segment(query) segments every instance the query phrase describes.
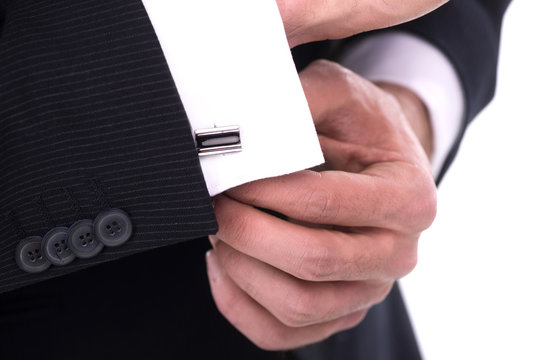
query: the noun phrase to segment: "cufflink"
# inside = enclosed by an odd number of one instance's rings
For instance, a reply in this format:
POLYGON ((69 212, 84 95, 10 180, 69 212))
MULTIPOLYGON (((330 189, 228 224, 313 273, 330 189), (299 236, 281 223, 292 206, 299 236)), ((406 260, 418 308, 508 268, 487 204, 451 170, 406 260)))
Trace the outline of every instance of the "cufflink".
POLYGON ((226 126, 224 127, 219 127, 208 129, 195 130, 195 137, 197 150, 199 156, 216 155, 243 151, 240 136, 240 126, 226 126))

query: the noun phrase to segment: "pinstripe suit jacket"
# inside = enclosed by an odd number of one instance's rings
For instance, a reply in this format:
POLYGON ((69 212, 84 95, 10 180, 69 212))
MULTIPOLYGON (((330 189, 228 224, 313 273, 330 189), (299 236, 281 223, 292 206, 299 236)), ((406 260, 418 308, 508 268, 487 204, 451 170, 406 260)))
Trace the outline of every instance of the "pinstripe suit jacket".
MULTIPOLYGON (((191 130, 159 45, 142 4, 134 0, 3 0, 0 6, 0 294, 0 358, 27 358, 28 349, 45 358, 72 359, 127 357, 138 358, 209 358, 215 356, 257 359, 298 357, 292 353, 266 353, 255 348, 220 317, 213 305, 206 281, 203 254, 209 248, 205 240, 187 241, 215 232, 217 227, 192 140, 191 130), (120 208, 127 212, 133 224, 133 233, 129 241, 119 247, 107 247, 99 254, 87 259, 78 259, 65 266, 52 266, 36 275, 22 271, 15 261, 16 249, 23 239, 33 236, 41 237, 54 227, 68 227, 82 219, 92 219, 108 208, 120 208)), ((508 1, 457 0, 430 16, 402 27, 431 40, 448 54, 459 70, 467 94, 468 110, 463 127, 488 102, 493 92, 500 19, 508 1), (461 24, 450 32, 446 29, 455 21, 461 24)), ((394 295, 363 323, 364 339, 386 327, 384 318, 395 311, 402 320, 393 335, 410 343, 413 338, 398 295, 394 295)), ((307 45, 296 50, 299 67, 318 57, 331 58, 349 45, 348 40, 307 45)), ((334 338, 316 352, 357 354, 339 338, 334 338)), ((379 354, 359 350, 371 359, 382 358, 379 354)), ((346 343, 357 342, 359 333, 354 334, 346 343)))

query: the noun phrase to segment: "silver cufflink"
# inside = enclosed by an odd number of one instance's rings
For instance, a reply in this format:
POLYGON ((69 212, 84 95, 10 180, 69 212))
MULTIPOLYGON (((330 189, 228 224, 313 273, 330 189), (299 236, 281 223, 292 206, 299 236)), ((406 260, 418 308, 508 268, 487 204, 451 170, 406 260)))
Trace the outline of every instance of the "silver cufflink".
POLYGON ((208 129, 195 130, 195 137, 197 150, 199 156, 204 156, 238 152, 242 151, 242 146, 240 136, 240 130, 239 126, 227 126, 223 127, 219 127, 208 129))

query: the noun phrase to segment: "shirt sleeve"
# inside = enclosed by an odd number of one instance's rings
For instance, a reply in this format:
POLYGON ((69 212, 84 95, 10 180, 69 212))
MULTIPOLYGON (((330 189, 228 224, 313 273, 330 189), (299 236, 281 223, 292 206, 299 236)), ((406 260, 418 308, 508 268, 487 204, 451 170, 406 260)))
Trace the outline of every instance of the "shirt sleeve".
POLYGON ((436 178, 442 168, 443 164, 459 133, 462 119, 464 115, 464 96, 462 86, 458 76, 452 64, 440 50, 428 42, 412 34, 400 31, 390 31, 383 33, 374 34, 358 40, 354 45, 349 47, 338 60, 341 64, 362 76, 372 81, 385 81, 406 87, 413 91, 424 101, 430 116, 434 140, 434 149, 431 160, 433 174, 436 178))

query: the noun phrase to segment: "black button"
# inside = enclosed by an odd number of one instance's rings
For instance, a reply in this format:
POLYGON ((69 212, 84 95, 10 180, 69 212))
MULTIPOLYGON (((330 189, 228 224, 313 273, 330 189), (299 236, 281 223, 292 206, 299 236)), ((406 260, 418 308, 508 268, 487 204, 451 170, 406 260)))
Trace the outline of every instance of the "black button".
POLYGON ((68 230, 67 239, 69 247, 75 255, 80 258, 90 258, 95 256, 103 249, 104 245, 96 237, 94 233, 94 228, 93 221, 88 219, 75 222, 68 230))
POLYGON ((41 237, 37 236, 33 236, 24 239, 19 243, 16 249, 16 261, 18 266, 23 270, 29 273, 39 273, 45 271, 51 264, 47 258, 42 255, 41 246, 41 237))
POLYGON ((42 251, 45 257, 54 265, 61 266, 69 264, 76 258, 74 253, 69 249, 67 241, 67 234, 68 228, 64 227, 55 227, 45 234, 42 240, 42 251))
POLYGON ((132 224, 129 216, 123 210, 117 209, 109 209, 98 214, 94 221, 94 230, 97 238, 105 245, 109 247, 115 247, 124 244, 130 237, 132 233, 132 224))

